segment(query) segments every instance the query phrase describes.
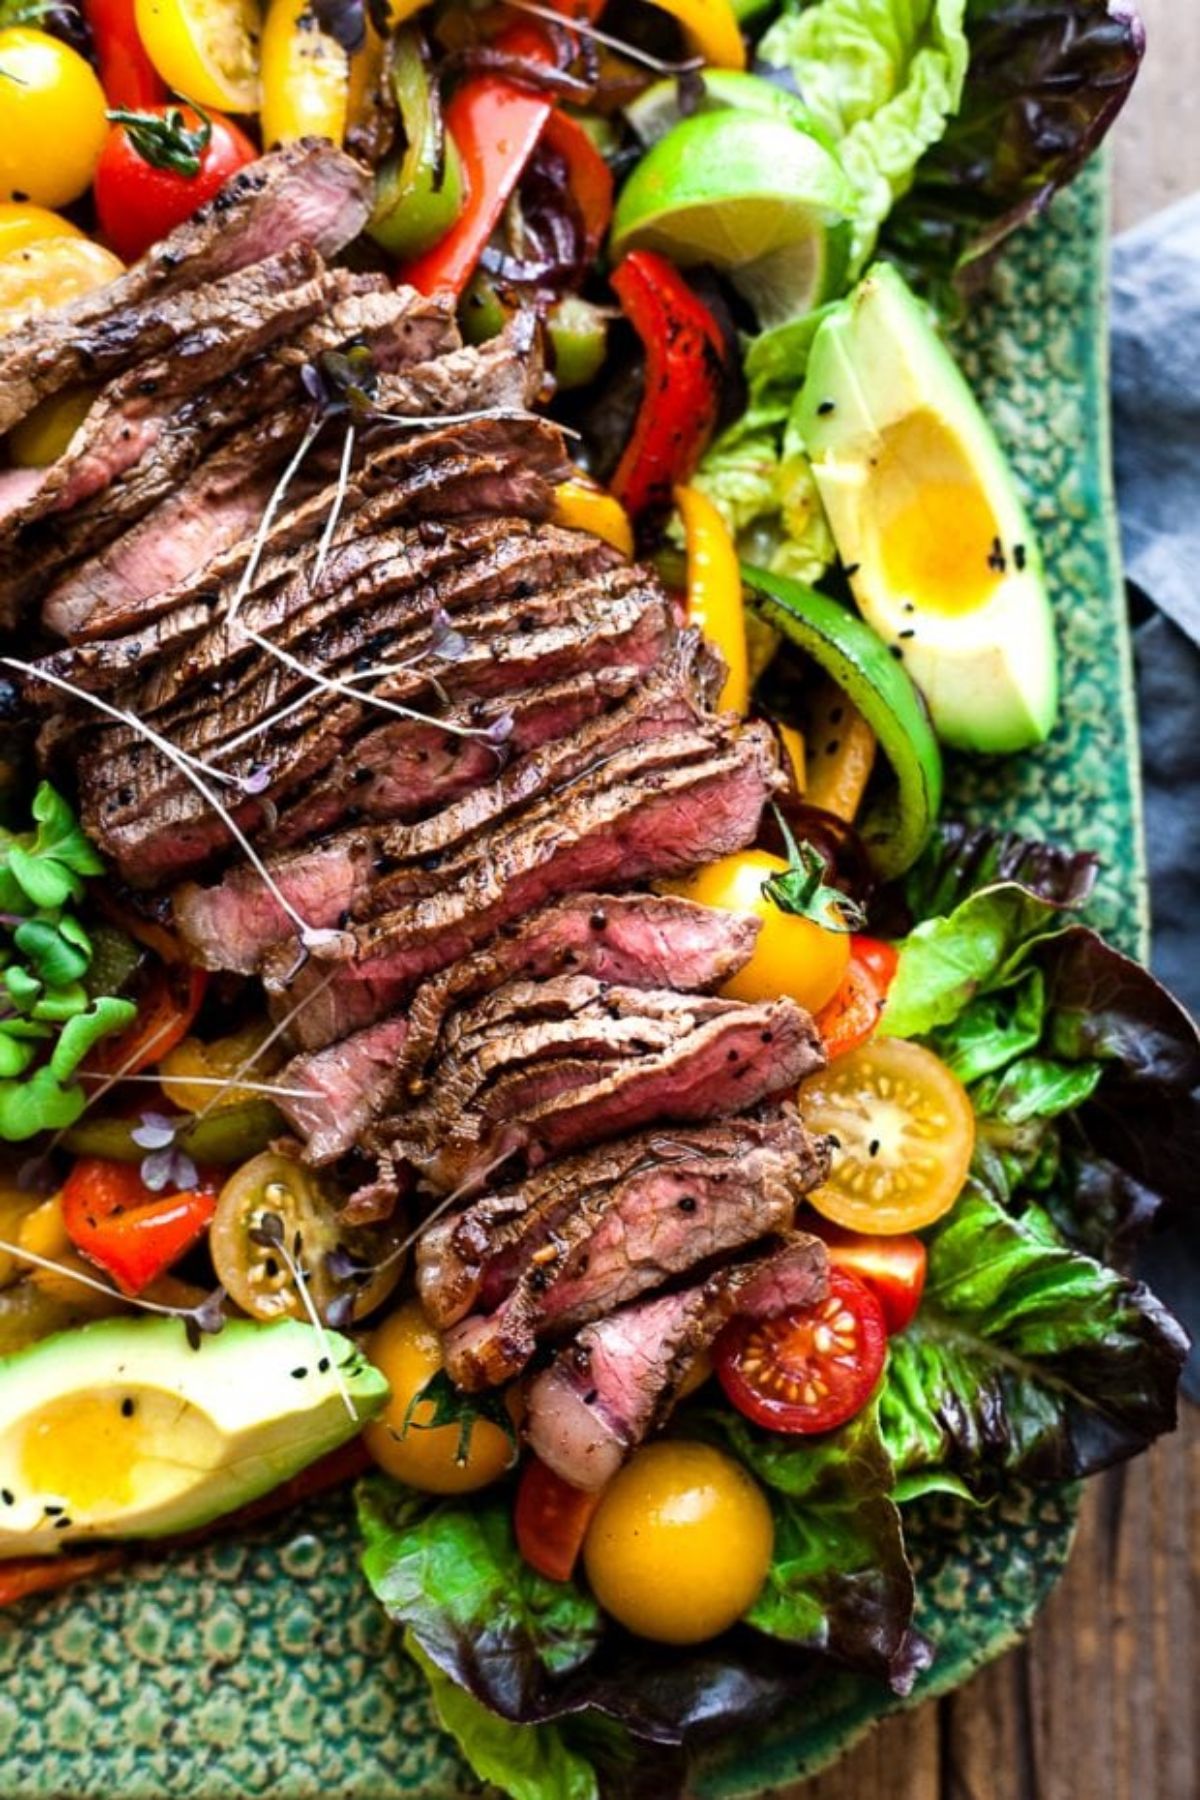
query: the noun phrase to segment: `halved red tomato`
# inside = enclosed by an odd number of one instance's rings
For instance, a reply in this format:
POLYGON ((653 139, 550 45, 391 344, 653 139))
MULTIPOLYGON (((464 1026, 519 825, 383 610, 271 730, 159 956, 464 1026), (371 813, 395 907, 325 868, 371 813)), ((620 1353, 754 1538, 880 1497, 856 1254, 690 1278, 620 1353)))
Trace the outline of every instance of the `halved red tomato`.
POLYGON ((213 1218, 217 1202, 216 1184, 205 1182, 195 1190, 164 1195, 145 1186, 138 1165, 85 1157, 76 1163, 63 1189, 63 1221, 71 1241, 82 1254, 110 1275, 125 1294, 136 1295, 176 1262, 198 1241, 213 1218))
POLYGON ((137 1074, 156 1063, 186 1037, 203 1001, 208 981, 207 971, 182 964, 152 969, 141 992, 137 994, 138 1013, 132 1024, 116 1036, 102 1040, 89 1054, 84 1066, 87 1074, 112 1076, 137 1074))
POLYGON ((763 1319, 735 1318, 718 1339, 715 1352, 718 1379, 732 1404, 754 1423, 777 1432, 808 1434, 826 1432, 846 1422, 865 1407, 883 1372, 888 1335, 881 1304, 872 1291, 851 1274, 835 1266, 831 1268, 827 1297, 814 1306, 763 1319))
POLYGON ((601 1493, 586 1492, 570 1485, 533 1455, 524 1463, 515 1503, 515 1531, 518 1548, 527 1563, 550 1580, 565 1582, 571 1577, 592 1518, 600 1502, 601 1493))
POLYGON ((889 1335, 903 1331, 916 1313, 924 1286, 928 1258, 924 1242, 912 1235, 878 1237, 851 1231, 810 1213, 803 1226, 825 1241, 831 1265, 855 1276, 871 1289, 880 1303, 889 1335))
POLYGON ((829 1058, 833 1059, 855 1048, 870 1036, 878 1024, 898 962, 898 954, 892 945, 880 940, 855 934, 851 939, 850 961, 840 987, 815 1019, 829 1058))

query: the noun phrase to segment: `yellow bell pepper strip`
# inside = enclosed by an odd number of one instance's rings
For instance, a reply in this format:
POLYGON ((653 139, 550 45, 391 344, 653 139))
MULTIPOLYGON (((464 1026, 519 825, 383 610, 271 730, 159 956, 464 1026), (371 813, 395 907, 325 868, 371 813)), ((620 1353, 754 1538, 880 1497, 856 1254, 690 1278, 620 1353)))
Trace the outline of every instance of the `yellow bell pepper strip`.
POLYGON ((49 466, 61 456, 91 407, 98 389, 87 386, 70 389, 42 400, 8 435, 9 458, 15 467, 33 469, 49 466))
POLYGON ((356 130, 368 130, 384 99, 386 48, 384 40, 364 11, 364 36, 362 45, 350 55, 347 107, 347 137, 356 130))
POLYGON ((802 796, 806 795, 807 777, 807 749, 804 734, 795 727, 776 721, 775 726, 782 743, 797 795, 802 796))
POLYGON ((904 873, 920 855, 933 830, 941 803, 944 778, 941 753, 924 705, 908 673, 868 624, 831 598, 788 577, 743 564, 748 599, 758 615, 819 664, 850 698, 871 728, 897 779, 893 791, 873 793, 856 828, 876 873, 884 880, 904 873))
POLYGON ((634 548, 633 530, 628 515, 618 501, 604 489, 581 475, 557 486, 554 497, 553 523, 563 527, 587 532, 606 541, 628 557, 632 557, 634 548))
POLYGON ((877 737, 860 711, 834 680, 827 679, 814 691, 809 704, 806 802, 851 823, 859 811, 876 759, 877 737))
POLYGON ((687 553, 687 617, 722 654, 728 671, 719 698, 720 707, 745 715, 749 707, 749 677, 741 576, 736 547, 719 511, 706 495, 694 487, 678 486, 674 495, 683 521, 687 553))
POLYGON ((674 17, 682 27, 692 50, 710 66, 738 70, 746 67, 746 46, 740 30, 736 13, 730 0, 653 0, 654 4, 674 17))
POLYGON ((351 63, 346 49, 319 26, 309 0, 269 0, 261 41, 261 126, 264 149, 309 135, 327 137, 340 146, 347 126, 351 63))

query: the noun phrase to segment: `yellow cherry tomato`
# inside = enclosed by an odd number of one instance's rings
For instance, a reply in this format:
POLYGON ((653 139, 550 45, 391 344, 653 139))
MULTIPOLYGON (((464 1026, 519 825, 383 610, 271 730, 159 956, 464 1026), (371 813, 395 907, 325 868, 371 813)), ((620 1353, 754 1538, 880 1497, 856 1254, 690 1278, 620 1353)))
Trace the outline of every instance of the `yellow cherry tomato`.
POLYGON ((752 957, 720 990, 727 997, 758 1003, 786 995, 811 1012, 818 1012, 838 990, 850 961, 850 939, 848 933, 831 931, 812 920, 785 912, 763 892, 764 884, 789 868, 784 859, 764 851, 750 850, 723 857, 680 882, 664 883, 664 888, 715 909, 755 915, 762 921, 752 957))
POLYGON ((503 1428, 488 1420, 478 1420, 471 1426, 461 1461, 459 1425, 431 1426, 422 1423, 434 1413, 434 1401, 419 1402, 408 1419, 411 1401, 443 1366, 441 1339, 416 1301, 406 1302, 372 1333, 366 1344, 368 1358, 386 1375, 392 1395, 385 1409, 364 1429, 364 1443, 375 1461, 394 1478, 422 1490, 442 1494, 459 1494, 473 1491, 494 1482, 512 1466, 517 1456, 514 1444, 503 1428))
POLYGON ((710 65, 737 70, 744 69, 746 62, 746 47, 731 0, 653 0, 655 4, 678 20, 692 49, 710 65))
POLYGON ((135 19, 141 42, 164 83, 192 103, 235 113, 255 112, 260 104, 259 47, 263 22, 258 0, 135 0, 135 19))
POLYGON ((72 202, 88 188, 108 132, 104 93, 90 65, 71 47, 42 31, 18 26, 0 30, 0 202, 28 202, 51 208, 72 202))
POLYGON ((0 202, 0 257, 6 256, 9 252, 48 238, 65 237, 82 238, 85 234, 66 218, 44 207, 24 203, 0 202))
POLYGON ((214 1111, 252 1101, 256 1096, 256 1084, 267 1084, 283 1062, 283 1054, 275 1043, 264 1052, 261 1048, 272 1027, 263 1019, 219 1039, 206 1042, 195 1036, 186 1037, 162 1058, 158 1066, 163 1092, 174 1107, 196 1114, 210 1107, 214 1111), (249 1086, 231 1081, 242 1070, 249 1086), (218 1085, 230 1081, 228 1088, 218 1085))
POLYGON ((0 333, 12 330, 25 321, 70 303, 81 295, 110 282, 123 272, 123 264, 107 249, 82 237, 55 237, 29 243, 0 257, 0 333))
POLYGON ((588 1580, 600 1605, 631 1632, 654 1641, 683 1645, 704 1641, 733 1625, 756 1600, 770 1565, 774 1534, 772 1514, 761 1489, 738 1462, 706 1444, 667 1440, 639 1449, 604 1491, 585 1540, 584 1559, 588 1580))
POLYGON ((101 1317, 124 1310, 125 1300, 114 1290, 104 1294, 80 1277, 105 1283, 105 1274, 78 1254, 66 1230, 61 1192, 56 1193, 25 1214, 18 1227, 16 1241, 19 1249, 39 1258, 39 1262, 27 1264, 31 1284, 47 1297, 68 1307, 80 1316, 101 1317))
POLYGON ((10 432, 8 440, 9 459, 18 468, 47 468, 63 454, 79 426, 90 411, 97 389, 85 386, 66 390, 43 401, 10 432))
POLYGON ((828 1067, 802 1084, 797 1101, 804 1121, 813 1131, 831 1134, 835 1143, 829 1180, 806 1197, 824 1217, 853 1230, 879 1235, 905 1234, 931 1224, 951 1208, 962 1190, 974 1150, 976 1118, 964 1086, 931 1051, 908 1040, 877 1038, 833 1060, 828 1067))
POLYGON ((261 126, 264 149, 310 135, 326 137, 340 145, 346 130, 350 81, 350 58, 334 38, 320 28, 309 0, 269 0, 261 45, 261 126))

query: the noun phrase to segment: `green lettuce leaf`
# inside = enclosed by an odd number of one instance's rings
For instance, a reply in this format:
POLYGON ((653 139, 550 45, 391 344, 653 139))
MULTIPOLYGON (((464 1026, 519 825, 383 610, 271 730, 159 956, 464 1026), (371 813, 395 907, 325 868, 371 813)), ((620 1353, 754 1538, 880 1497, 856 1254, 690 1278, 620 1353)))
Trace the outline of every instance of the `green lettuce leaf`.
POLYGON ((405 1647, 427 1678, 440 1725, 453 1736, 470 1767, 483 1780, 494 1784, 514 1800, 597 1800, 600 1792, 595 1771, 591 1764, 567 1746, 561 1729, 553 1724, 515 1724, 498 1716, 445 1674, 423 1651, 419 1641, 411 1631, 405 1633, 405 1647))
POLYGON ((789 405, 752 403, 745 414, 713 443, 698 469, 694 482, 712 499, 738 543, 741 558, 812 584, 832 566, 836 551, 809 462, 789 423, 789 405))
POLYGON ((1059 908, 1016 883, 1008 882, 974 891, 946 917, 929 919, 915 927, 901 945, 898 966, 885 1010, 883 1027, 891 1037, 918 1037, 958 1020, 970 1002, 1016 978, 1033 948, 1067 929, 1059 908))
POLYGON ((935 1470, 961 1480, 977 1498, 986 1498, 1011 1480, 1048 1481, 1083 1477, 1134 1453, 1175 1423, 1175 1391, 1187 1346, 1183 1331, 1144 1287, 1063 1244, 1046 1215, 1032 1206, 1018 1219, 970 1185, 952 1212, 930 1235, 928 1278, 920 1312, 907 1331, 893 1339, 880 1409, 883 1440, 901 1479, 935 1470))
POLYGON ((728 1408, 684 1416, 681 1428, 717 1439, 765 1485, 775 1518, 775 1548, 766 1583, 746 1621, 764 1633, 886 1677, 897 1691, 906 1692, 926 1658, 910 1630, 915 1596, 912 1572, 905 1553, 901 1516, 892 1496, 895 1475, 880 1432, 877 1401, 845 1426, 816 1438, 790 1438, 758 1429, 728 1408))
POLYGON ((940 138, 960 102, 969 56, 964 20, 967 0, 819 0, 801 11, 785 14, 766 32, 759 45, 759 61, 788 71, 811 114, 835 139, 844 168, 858 194, 852 262, 860 270, 872 252, 882 224, 896 199, 910 187, 918 161, 940 138))

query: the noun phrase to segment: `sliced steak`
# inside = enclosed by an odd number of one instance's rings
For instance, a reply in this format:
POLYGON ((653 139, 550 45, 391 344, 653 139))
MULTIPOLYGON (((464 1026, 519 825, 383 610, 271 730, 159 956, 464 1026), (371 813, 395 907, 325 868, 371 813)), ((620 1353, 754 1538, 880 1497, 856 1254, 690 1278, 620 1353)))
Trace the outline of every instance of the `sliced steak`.
POLYGON ((291 948, 270 953, 264 969, 269 988, 282 995, 279 1014, 304 1001, 293 1027, 298 1046, 315 1049, 331 1039, 321 1034, 348 1021, 355 1030, 391 1009, 408 986, 471 953, 494 935, 557 896, 671 876, 743 847, 755 839, 763 805, 781 781, 772 736, 766 727, 751 725, 702 762, 661 772, 645 783, 630 781, 605 787, 600 771, 590 783, 581 783, 559 820, 507 844, 502 864, 484 859, 460 887, 410 903, 347 934, 352 964, 330 976, 319 963, 296 976, 291 948), (321 1006, 307 1004, 321 983, 327 983, 321 1006))
POLYGON ((374 1117, 374 1099, 381 1082, 391 1082, 407 1035, 407 1021, 395 1016, 315 1054, 294 1058, 279 1079, 280 1087, 309 1090, 306 1098, 280 1096, 280 1108, 307 1145, 307 1159, 315 1163, 330 1161, 352 1148, 374 1117))
POLYGON ((370 174, 325 140, 307 139, 271 153, 233 175, 218 194, 117 280, 8 334, 0 345, 0 435, 8 431, 43 399, 70 386, 106 378, 138 359, 158 354, 202 323, 220 319, 219 291, 224 279, 256 266, 300 243, 330 258, 360 233, 371 207, 370 174))
MULTIPOLYGON (((490 1248, 480 1286, 490 1306, 453 1324, 444 1341, 447 1368, 457 1385, 471 1391, 500 1384, 522 1372, 543 1337, 564 1335, 686 1272, 766 1236, 788 1231, 802 1197, 828 1170, 826 1147, 810 1140, 790 1108, 767 1122, 745 1118, 719 1126, 642 1135, 642 1153, 619 1180, 593 1184, 585 1166, 574 1171, 575 1198, 560 1184, 538 1211, 528 1212, 490 1248)), ((418 1248, 418 1288, 432 1318, 438 1266, 455 1253, 434 1246, 432 1257, 418 1248)), ((487 1234, 477 1224, 462 1234, 468 1244, 487 1234)))
POLYGON ((810 1307, 826 1294, 826 1249, 818 1239, 796 1232, 779 1248, 755 1262, 735 1265, 711 1276, 703 1285, 630 1305, 580 1331, 577 1337, 528 1388, 524 1433, 537 1456, 566 1481, 587 1491, 597 1491, 611 1479, 629 1452, 666 1421, 696 1360, 735 1313, 773 1307, 786 1294, 788 1307, 810 1307))
POLYGON ((629 986, 699 990, 716 986, 743 965, 751 953, 759 924, 753 916, 722 913, 686 900, 648 895, 605 896, 585 895, 554 904, 423 985, 413 997, 401 1037, 390 1060, 374 1054, 391 1020, 347 1040, 346 1049, 363 1039, 361 1058, 355 1056, 353 1080, 338 1081, 339 1065, 311 1057, 296 1057, 281 1082, 286 1086, 323 1088, 323 1101, 279 1104, 306 1143, 306 1159, 317 1163, 338 1157, 353 1145, 429 1062, 449 1008, 494 990, 513 976, 552 976, 570 969, 629 986), (305 1070, 317 1061, 322 1073, 311 1083, 305 1070))
POLYGON ((482 1085, 471 1087, 477 1068, 459 1080, 459 1069, 434 1068, 428 1103, 380 1126, 372 1140, 411 1164, 425 1184, 439 1192, 466 1191, 502 1160, 519 1157, 532 1168, 555 1156, 657 1121, 703 1121, 742 1111, 791 1089, 825 1062, 820 1037, 810 1017, 788 999, 761 1005, 702 999, 672 1015, 663 1007, 656 1019, 632 1011, 606 1024, 590 1014, 574 1022, 575 1048, 568 1028, 540 1027, 549 1044, 542 1051, 532 1033, 513 1032, 506 1060, 485 1070, 482 1085), (453 1104, 461 1090, 465 1097, 464 1111, 453 1104))

